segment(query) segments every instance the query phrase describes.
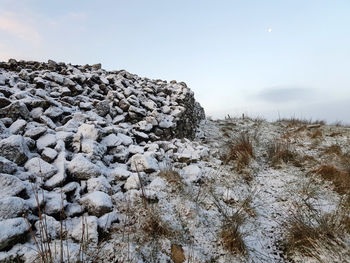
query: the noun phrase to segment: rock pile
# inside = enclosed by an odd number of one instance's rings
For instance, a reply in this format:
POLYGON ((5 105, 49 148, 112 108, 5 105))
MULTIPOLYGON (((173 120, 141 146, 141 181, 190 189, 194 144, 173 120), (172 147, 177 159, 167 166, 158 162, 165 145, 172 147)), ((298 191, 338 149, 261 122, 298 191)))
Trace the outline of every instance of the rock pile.
POLYGON ((80 242, 82 234, 82 218, 85 218, 88 229, 88 239, 92 242, 98 243, 100 233, 108 230, 112 223, 118 221, 118 212, 115 208, 113 195, 140 188, 139 176, 149 183, 152 173, 157 173, 165 159, 191 164, 208 153, 205 147, 189 142, 195 135, 197 125, 204 117, 204 111, 194 98, 193 93, 184 83, 170 82, 143 78, 125 71, 107 71, 102 69, 100 64, 89 66, 77 66, 51 61, 44 63, 9 60, 0 64, 0 252, 0 261, 18 257, 21 253, 22 245, 18 243, 32 242, 30 232, 40 235, 41 222, 45 220, 47 228, 46 238, 57 239, 60 233, 60 221, 64 220, 68 230, 67 238, 80 242))

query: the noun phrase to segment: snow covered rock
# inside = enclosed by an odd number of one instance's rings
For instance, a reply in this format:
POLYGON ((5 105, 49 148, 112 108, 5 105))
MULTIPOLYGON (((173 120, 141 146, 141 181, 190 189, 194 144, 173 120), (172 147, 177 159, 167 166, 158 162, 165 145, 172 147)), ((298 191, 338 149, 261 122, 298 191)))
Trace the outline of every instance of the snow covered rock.
POLYGON ((136 155, 132 156, 130 161, 131 163, 131 167, 132 171, 139 172, 153 172, 158 170, 159 168, 157 160, 151 156, 146 154, 134 154, 136 155))
POLYGON ((16 177, 12 175, 4 174, 0 174, 0 190, 1 188, 0 194, 0 198, 2 198, 10 196, 15 196, 19 194, 26 189, 26 187, 24 183, 19 179, 16 177))
POLYGON ((17 165, 14 163, 3 157, 0 157, 0 173, 11 174, 12 174, 17 171, 17 165))
POLYGON ((85 157, 81 154, 77 154, 68 165, 67 168, 68 171, 74 178, 79 179, 87 179, 100 176, 102 173, 100 168, 91 162, 85 157))
POLYGON ((76 224, 71 233, 72 238, 78 242, 82 241, 83 233, 85 238, 87 243, 96 244, 97 244, 98 240, 98 221, 97 217, 93 216, 83 216, 76 224))
POLYGON ((88 210, 90 214, 98 216, 101 216, 111 211, 113 207, 112 200, 111 202, 111 197, 107 194, 103 192, 99 191, 95 191, 86 195, 80 199, 80 203, 88 210))
POLYGON ((0 141, 0 156, 4 157, 9 160, 14 162, 19 165, 25 163, 28 159, 29 154, 29 150, 22 136, 18 135, 13 135, 9 137, 0 141))
POLYGON ((1 221, 0 222, 0 250, 2 250, 6 248, 20 239, 27 233, 28 229, 27 223, 26 223, 24 218, 11 218, 13 219, 8 219, 1 221))
POLYGON ((22 198, 16 197, 7 197, 0 199, 0 220, 8 219, 17 217, 21 216, 24 211, 25 207, 24 206, 24 201, 22 198))
POLYGON ((54 166, 46 162, 40 158, 39 157, 35 157, 26 162, 25 166, 24 166, 27 171, 33 174, 38 177, 41 177, 46 180, 47 179, 48 179, 57 172, 57 168, 54 166))
POLYGON ((191 165, 184 167, 182 170, 183 177, 189 182, 192 183, 197 182, 201 177, 201 169, 196 165, 191 165))

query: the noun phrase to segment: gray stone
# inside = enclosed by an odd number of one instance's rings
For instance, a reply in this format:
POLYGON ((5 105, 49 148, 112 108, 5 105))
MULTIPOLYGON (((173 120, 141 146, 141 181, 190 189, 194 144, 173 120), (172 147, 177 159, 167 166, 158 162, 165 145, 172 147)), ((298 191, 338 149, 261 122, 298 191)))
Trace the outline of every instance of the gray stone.
POLYGON ((0 250, 1 250, 5 249, 18 240, 22 239, 23 241, 23 238, 28 231, 28 227, 26 222, 24 218, 11 218, 13 219, 8 219, 1 221, 0 222, 0 250))
POLYGON ((100 191, 97 191, 90 193, 81 198, 79 202, 88 210, 89 214, 95 215, 99 217, 106 213, 111 212, 113 207, 112 200, 111 202, 111 197, 105 193, 100 191))
POLYGON ((103 144, 107 146, 108 147, 114 147, 118 146, 123 142, 121 138, 114 134, 111 134, 107 136, 102 139, 101 144, 103 144))
POLYGON ((27 171, 39 177, 41 177, 46 180, 48 179, 58 171, 58 169, 54 166, 46 162, 40 158, 39 157, 35 157, 26 162, 25 166, 24 166, 27 171))
POLYGON ((25 127, 27 123, 25 120, 20 119, 11 124, 10 128, 9 126, 9 131, 13 134, 19 134, 23 132, 25 127))
POLYGON ((51 162, 56 158, 58 153, 57 152, 57 151, 51 148, 44 148, 44 149, 41 155, 42 155, 43 160, 48 161, 46 162, 51 162))
POLYGON ((100 168, 96 165, 92 163, 86 158, 81 154, 77 154, 69 164, 68 163, 67 169, 72 176, 77 179, 87 179, 100 176, 102 173, 100 168))
POLYGON ((109 102, 107 101, 101 101, 96 105, 95 109, 96 107, 96 112, 99 116, 104 117, 109 113, 110 109, 109 102))
POLYGON ((141 172, 153 172, 159 170, 159 166, 157 160, 151 156, 147 154, 135 154, 135 155, 131 157, 130 161, 131 165, 131 169, 132 171, 141 172))
POLYGON ((20 216, 22 216, 22 214, 24 211, 24 201, 22 198, 16 197, 7 197, 0 199, 0 220, 8 219, 13 218, 20 216))
POLYGON ((24 163, 28 160, 29 150, 22 136, 18 135, 13 135, 9 137, 0 141, 0 156, 4 157, 9 160, 14 162, 20 165, 24 163))
POLYGON ((42 151, 44 148, 49 147, 53 147, 55 146, 57 142, 57 138, 56 138, 55 134, 46 134, 42 136, 37 140, 36 145, 39 151, 42 151))
POLYGON ((100 176, 96 178, 91 178, 88 180, 87 181, 87 186, 88 192, 92 193, 90 192, 100 191, 108 194, 111 190, 111 186, 107 180, 104 176, 100 176))
POLYGON ((3 157, 0 157, 0 173, 11 174, 15 173, 17 170, 17 165, 14 163, 3 157))
POLYGON ((63 114, 63 110, 60 108, 55 106, 51 106, 43 113, 50 118, 54 119, 62 115, 63 114))
POLYGON ((0 194, 0 198, 8 197, 11 196, 15 196, 17 195, 26 189, 26 187, 24 183, 19 179, 16 177, 12 175, 4 174, 0 174, 0 190, 1 188, 0 194))

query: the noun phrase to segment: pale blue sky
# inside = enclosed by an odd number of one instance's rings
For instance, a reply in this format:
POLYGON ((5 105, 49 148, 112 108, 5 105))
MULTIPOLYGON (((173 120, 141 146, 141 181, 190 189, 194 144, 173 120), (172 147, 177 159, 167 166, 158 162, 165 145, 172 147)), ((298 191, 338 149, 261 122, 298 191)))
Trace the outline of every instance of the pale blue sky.
POLYGON ((0 0, 0 60, 6 60, 11 57, 18 59, 46 60, 50 59, 78 64, 91 64, 101 62, 105 69, 124 69, 145 77, 184 81, 194 90, 196 98, 204 107, 208 115, 216 116, 248 114, 264 116, 272 119, 278 116, 293 116, 333 121, 340 120, 350 122, 350 0, 260 0, 202 1, 133 0, 121 1, 63 0, 59 1, 51 0, 0 0))

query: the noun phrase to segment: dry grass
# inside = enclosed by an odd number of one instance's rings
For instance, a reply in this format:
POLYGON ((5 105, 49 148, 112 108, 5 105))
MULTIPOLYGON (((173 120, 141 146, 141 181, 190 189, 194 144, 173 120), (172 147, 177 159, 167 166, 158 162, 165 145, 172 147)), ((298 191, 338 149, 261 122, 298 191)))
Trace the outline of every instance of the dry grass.
POLYGON ((277 141, 275 141, 269 146, 268 151, 268 159, 269 163, 273 166, 275 166, 279 164, 283 161, 285 163, 296 162, 297 160, 297 154, 293 151, 291 146, 289 142, 277 141))
POLYGON ((278 119, 278 122, 284 122, 288 124, 288 126, 293 126, 308 125, 317 124, 321 125, 325 125, 326 123, 326 121, 322 120, 317 120, 313 121, 312 119, 306 120, 308 119, 302 119, 294 117, 290 117, 292 118, 282 118, 278 119))
POLYGON ((244 213, 246 209, 250 208, 250 203, 253 198, 248 198, 244 200, 240 207, 233 212, 232 213, 232 208, 227 210, 227 207, 223 205, 213 191, 209 189, 209 192, 213 199, 214 204, 217 208, 219 213, 223 216, 222 226, 218 234, 220 240, 224 248, 231 253, 243 256, 247 256, 247 247, 244 240, 244 235, 241 230, 241 228, 245 220, 244 213))
POLYGON ((181 245, 175 244, 171 244, 171 259, 172 259, 174 263, 181 263, 185 262, 185 258, 184 251, 181 245))
POLYGON ((350 175, 348 171, 344 171, 337 168, 333 165, 323 165, 318 168, 311 171, 310 172, 310 173, 314 173, 319 175, 325 180, 332 182, 335 191, 340 194, 349 194, 350 192, 350 175))
POLYGON ((317 129, 318 130, 316 130, 308 136, 310 136, 310 138, 316 139, 314 138, 322 137, 322 135, 323 135, 321 131, 317 129))
POLYGON ((335 144, 332 145, 323 149, 323 153, 326 154, 334 154, 340 156, 343 154, 342 151, 341 147, 339 145, 335 144))
POLYGON ((148 213, 147 217, 146 217, 142 228, 145 233, 150 237, 154 239, 156 239, 164 237, 169 237, 173 234, 169 227, 167 223, 163 221, 158 212, 157 212, 153 209, 153 213, 148 213))
POLYGON ((249 165, 251 158, 254 158, 254 154, 252 142, 252 138, 246 133, 241 133, 234 141, 234 142, 229 144, 228 148, 229 148, 228 152, 223 158, 224 163, 227 164, 232 161, 236 161, 237 166, 237 170, 241 170, 247 166, 249 165))
POLYGON ((287 226, 285 239, 282 246, 287 258, 292 258, 295 253, 297 252, 304 256, 311 257, 319 260, 319 248, 324 247, 331 252, 338 251, 340 247, 345 246, 341 240, 341 237, 346 233, 350 233, 350 219, 349 215, 350 207, 348 197, 346 199, 342 199, 335 210, 330 213, 323 214, 311 207, 313 206, 307 203, 307 210, 303 209, 299 206, 297 207, 296 212, 292 213, 286 222, 287 226))

